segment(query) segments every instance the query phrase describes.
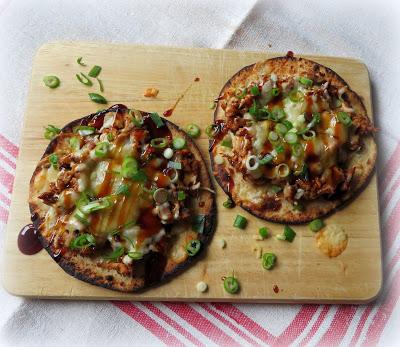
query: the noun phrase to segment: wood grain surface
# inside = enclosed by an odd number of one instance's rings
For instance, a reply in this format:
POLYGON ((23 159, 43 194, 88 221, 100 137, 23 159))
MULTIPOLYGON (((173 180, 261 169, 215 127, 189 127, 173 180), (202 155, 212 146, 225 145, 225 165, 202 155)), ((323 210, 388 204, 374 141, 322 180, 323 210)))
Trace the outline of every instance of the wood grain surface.
MULTIPOLYGON (((89 101, 88 92, 99 92, 96 85, 90 88, 79 83, 74 76, 79 72, 87 72, 95 64, 103 67, 100 77, 105 87, 104 95, 111 104, 122 103, 141 110, 162 112, 171 107, 179 96, 197 76, 201 79, 186 92, 170 120, 181 126, 194 122, 203 129, 213 121, 213 110, 208 108, 228 78, 243 66, 279 55, 275 53, 222 50, 65 42, 55 42, 42 46, 34 59, 30 86, 7 232, 3 273, 3 284, 11 294, 42 298, 186 301, 273 302, 363 303, 376 297, 381 287, 382 275, 376 175, 355 201, 326 219, 326 223, 338 223, 344 227, 349 237, 347 249, 337 258, 329 259, 317 249, 314 234, 305 226, 296 226, 297 237, 293 243, 279 241, 272 237, 262 241, 255 241, 253 237, 261 226, 268 226, 274 235, 282 232, 284 226, 259 220, 238 207, 231 210, 223 209, 222 202, 227 198, 217 184, 218 226, 205 258, 170 282, 139 294, 124 294, 86 284, 64 273, 44 250, 33 256, 25 256, 17 249, 17 235, 22 226, 30 222, 27 200, 30 177, 48 142, 43 137, 43 127, 49 123, 61 127, 70 121, 98 110, 102 106, 89 101), (254 245, 275 253, 278 258, 277 266, 271 271, 264 270, 252 249, 254 245), (241 292, 232 296, 224 291, 220 277, 230 275, 233 270, 241 285, 241 292), (53 91, 43 85, 42 77, 52 73, 61 79, 61 86, 53 91), (244 231, 233 228, 233 221, 238 212, 249 219, 248 227, 244 231), (150 87, 158 88, 160 92, 156 99, 142 97, 144 90, 150 87), (196 283, 202 280, 209 284, 209 290, 201 295, 196 290, 196 283), (79 66, 75 60, 82 56, 88 67, 79 66), (227 248, 221 249, 217 241, 222 238, 226 240, 227 248), (279 289, 279 294, 273 291, 275 284, 279 289)), ((314 56, 308 57, 333 69, 347 81, 354 90, 362 96, 368 111, 371 116, 370 84, 366 66, 358 60, 345 58, 314 56)), ((198 144, 209 166, 208 141, 203 132, 198 144)))

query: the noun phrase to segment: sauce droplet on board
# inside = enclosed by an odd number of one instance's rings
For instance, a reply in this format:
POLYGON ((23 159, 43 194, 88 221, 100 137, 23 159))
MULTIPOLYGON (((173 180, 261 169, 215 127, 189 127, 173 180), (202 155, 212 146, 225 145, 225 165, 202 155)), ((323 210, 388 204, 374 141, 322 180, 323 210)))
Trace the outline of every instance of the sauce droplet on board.
POLYGON ((273 286, 273 290, 275 293, 279 293, 279 287, 276 285, 273 286))
POLYGON ((21 252, 26 255, 32 255, 37 253, 42 250, 42 246, 39 240, 38 236, 38 232, 36 228, 35 228, 33 224, 29 224, 25 226, 24 226, 19 233, 18 238, 18 247, 21 252))

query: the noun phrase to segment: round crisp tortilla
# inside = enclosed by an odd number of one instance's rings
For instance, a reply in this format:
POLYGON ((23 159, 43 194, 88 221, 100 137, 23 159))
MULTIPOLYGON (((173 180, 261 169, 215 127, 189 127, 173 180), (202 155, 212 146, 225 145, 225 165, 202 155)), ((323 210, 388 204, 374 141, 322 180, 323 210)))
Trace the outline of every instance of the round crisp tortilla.
MULTIPOLYGON (((48 156, 54 152, 60 145, 60 139, 72 133, 74 127, 81 125, 87 125, 92 119, 104 117, 108 112, 126 112, 127 108, 123 105, 115 105, 110 108, 73 121, 65 126, 60 134, 51 141, 36 168, 30 182, 29 205, 33 223, 39 232, 39 239, 45 249, 64 271, 80 280, 102 287, 125 292, 133 292, 143 290, 166 281, 180 273, 204 254, 213 234, 216 223, 216 210, 215 195, 211 192, 213 188, 209 173, 199 150, 191 138, 183 131, 170 121, 163 119, 173 136, 179 136, 185 138, 187 147, 201 164, 201 187, 206 188, 200 191, 198 199, 203 204, 193 204, 194 214, 199 215, 204 215, 204 229, 202 233, 192 232, 190 223, 184 224, 180 223, 172 226, 171 232, 179 228, 177 235, 169 239, 166 253, 153 252, 147 253, 141 261, 135 261, 131 272, 121 271, 124 267, 124 263, 112 263, 111 266, 102 260, 102 253, 91 256, 80 255, 66 247, 61 253, 55 249, 51 235, 55 230, 46 230, 44 218, 49 207, 38 198, 40 191, 45 189, 42 182, 39 178, 44 166, 48 161, 48 156), (192 239, 199 239, 203 245, 200 251, 193 257, 188 256, 184 246, 192 239)), ((141 112, 143 116, 149 115, 145 112, 141 112)))
MULTIPOLYGON (((377 153, 377 146, 372 135, 362 136, 363 142, 363 150, 352 152, 348 159, 347 167, 356 167, 350 190, 340 196, 329 199, 319 198, 315 200, 305 202, 303 211, 297 211, 292 204, 283 201, 281 208, 277 211, 267 210, 256 210, 250 201, 243 200, 240 191, 256 191, 257 187, 245 180, 240 173, 231 174, 226 166, 216 164, 214 158, 221 144, 217 143, 212 149, 210 153, 213 173, 221 188, 232 198, 235 203, 257 217, 274 222, 291 224, 304 223, 331 213, 357 195, 368 182, 374 170, 377 153), (233 188, 229 190, 230 180, 234 183, 233 188)), ((313 76, 317 79, 323 79, 339 89, 343 87, 347 88, 342 97, 350 104, 357 114, 368 115, 361 99, 336 72, 313 61, 288 55, 283 57, 278 57, 244 67, 229 79, 221 91, 214 115, 214 121, 225 119, 225 113, 221 106, 221 98, 228 89, 246 86, 251 82, 259 79, 260 75, 267 75, 274 73, 278 76, 306 75, 313 76)))

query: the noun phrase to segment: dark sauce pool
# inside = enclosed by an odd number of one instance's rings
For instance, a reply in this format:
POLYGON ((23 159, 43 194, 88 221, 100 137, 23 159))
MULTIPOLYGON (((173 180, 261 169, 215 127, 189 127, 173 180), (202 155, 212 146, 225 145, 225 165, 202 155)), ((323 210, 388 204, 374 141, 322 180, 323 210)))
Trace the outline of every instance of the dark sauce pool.
POLYGON ((33 255, 37 253, 42 250, 42 246, 39 240, 38 236, 38 232, 36 228, 35 228, 33 224, 28 224, 22 228, 18 235, 18 247, 21 252, 26 255, 33 255))

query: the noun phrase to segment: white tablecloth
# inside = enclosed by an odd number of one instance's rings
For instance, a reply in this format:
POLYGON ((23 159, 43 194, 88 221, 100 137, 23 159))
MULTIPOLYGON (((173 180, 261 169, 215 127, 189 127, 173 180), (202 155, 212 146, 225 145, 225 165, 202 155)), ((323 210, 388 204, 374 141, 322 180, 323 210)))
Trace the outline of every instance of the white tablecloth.
POLYGON ((13 297, 0 288, 0 345, 134 345, 138 344, 197 345, 287 345, 340 345, 368 344, 394 345, 399 343, 400 309, 400 235, 399 230, 400 210, 400 120, 399 113, 400 49, 399 44, 400 24, 400 8, 397 1, 231 1, 174 1, 74 0, 64 1, 40 0, 34 1, 12 0, 0 0, 0 253, 3 245, 10 195, 32 60, 36 51, 43 43, 58 40, 77 40, 134 43, 272 51, 356 57, 364 61, 369 70, 372 83, 375 120, 380 130, 378 136, 380 148, 378 170, 380 174, 381 219, 383 228, 385 285, 382 294, 375 303, 362 306, 276 305, 199 305, 151 303, 70 302, 25 300, 13 297))

